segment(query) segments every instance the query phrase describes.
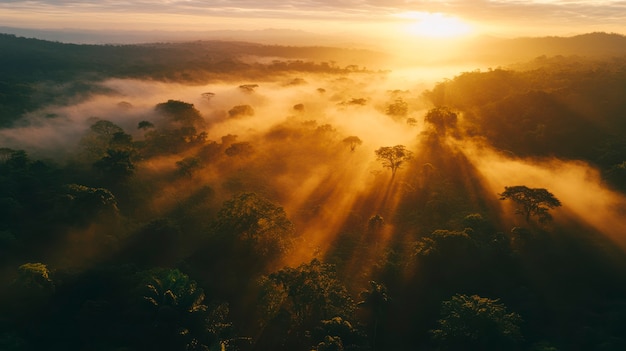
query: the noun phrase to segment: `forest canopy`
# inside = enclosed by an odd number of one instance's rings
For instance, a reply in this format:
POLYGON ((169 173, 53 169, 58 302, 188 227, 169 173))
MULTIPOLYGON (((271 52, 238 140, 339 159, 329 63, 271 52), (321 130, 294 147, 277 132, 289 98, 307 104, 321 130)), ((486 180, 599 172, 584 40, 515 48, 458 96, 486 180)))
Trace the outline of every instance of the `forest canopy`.
POLYGON ((541 56, 531 61, 493 69, 465 71, 432 84, 362 67, 364 61, 342 66, 330 59, 355 50, 268 46, 244 43, 204 42, 117 46, 63 44, 0 35, 0 75, 0 349, 5 350, 317 350, 623 350, 626 345, 626 247, 624 216, 626 205, 626 104, 624 100, 626 57, 541 56))

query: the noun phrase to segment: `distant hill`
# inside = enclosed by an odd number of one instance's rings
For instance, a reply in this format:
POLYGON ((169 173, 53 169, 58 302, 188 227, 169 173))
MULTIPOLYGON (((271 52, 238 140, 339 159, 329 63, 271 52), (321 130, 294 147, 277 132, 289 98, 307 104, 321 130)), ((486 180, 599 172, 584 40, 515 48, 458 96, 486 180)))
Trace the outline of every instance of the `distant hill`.
POLYGON ((0 33, 12 34, 21 37, 34 38, 65 43, 82 44, 138 44, 158 42, 177 42, 203 40, 240 41, 263 44, 297 46, 309 45, 314 46, 355 47, 363 47, 363 43, 358 43, 350 36, 318 34, 300 30, 273 28, 258 30, 236 30, 184 31, 165 31, 161 30, 141 31, 128 31, 124 30, 116 31, 83 30, 71 29, 34 29, 0 26, 0 33))
POLYGON ((328 72, 339 73, 346 71, 362 70, 366 64, 370 68, 379 68, 385 60, 386 55, 375 51, 318 46, 284 46, 232 41, 206 40, 202 41, 117 45, 71 44, 17 36, 12 34, 0 34, 0 126, 9 125, 25 113, 50 102, 63 103, 58 99, 82 95, 87 95, 99 88, 96 82, 108 78, 129 78, 200 83, 232 76, 245 77, 249 79, 261 79, 282 72, 328 72), (44 86, 50 82, 56 89, 48 89, 44 86))
POLYGON ((464 59, 484 62, 509 63, 529 60, 541 56, 554 56, 558 55, 569 56, 575 55, 596 58, 626 55, 626 36, 618 34, 600 33, 591 33, 569 37, 530 37, 510 39, 502 39, 486 37, 477 38, 465 46, 465 52, 464 59))

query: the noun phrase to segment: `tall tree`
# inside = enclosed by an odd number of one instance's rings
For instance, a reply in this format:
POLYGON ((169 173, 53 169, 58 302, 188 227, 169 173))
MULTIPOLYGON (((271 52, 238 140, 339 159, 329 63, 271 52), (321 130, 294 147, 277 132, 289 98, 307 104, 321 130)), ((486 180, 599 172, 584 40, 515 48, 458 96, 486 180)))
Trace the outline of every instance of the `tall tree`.
POLYGON ((396 171, 400 168, 403 163, 411 159, 413 154, 409 149, 408 151, 404 145, 394 145, 396 146, 381 147, 375 151, 378 160, 382 163, 383 167, 391 169, 392 173, 392 177, 395 176, 396 171))
POLYGON ((392 300, 388 294, 385 285, 373 281, 369 281, 370 287, 368 290, 362 291, 360 295, 362 299, 357 305, 360 308, 367 311, 373 324, 371 327, 372 331, 372 338, 371 342, 373 350, 376 350, 378 333, 379 331, 379 326, 386 316, 390 304, 392 300))
POLYGON ((363 143, 361 139, 357 136, 350 136, 344 139, 343 138, 343 142, 350 146, 350 151, 352 151, 353 152, 357 146, 362 144, 363 143))
POLYGON ((225 244, 231 244, 236 248, 254 256, 274 259, 291 250, 296 234, 292 223, 288 218, 283 208, 276 205, 267 199, 255 193, 242 193, 225 202, 219 213, 213 231, 215 238, 225 244))
POLYGON ((346 288, 339 279, 334 265, 321 262, 317 259, 294 268, 287 267, 262 278, 263 287, 261 297, 263 309, 262 314, 266 318, 275 318, 281 310, 287 311, 294 327, 310 328, 321 321, 336 317, 347 318, 351 316, 354 310, 354 303, 346 288))
POLYGON ((201 350, 225 348, 223 337, 231 326, 226 320, 228 312, 228 305, 218 305, 211 308, 206 305, 204 291, 188 276, 177 269, 167 269, 160 268, 138 273, 139 283, 135 290, 136 306, 140 309, 136 315, 137 321, 146 327, 140 329, 143 333, 143 339, 139 339, 140 343, 155 350, 201 350))
POLYGON ((530 221, 531 216, 537 216, 540 222, 545 222, 551 220, 552 216, 548 213, 549 209, 555 208, 561 206, 561 202, 551 193, 547 190, 543 188, 529 188, 520 184, 519 186, 515 186, 505 187, 505 191, 499 194, 500 196, 500 200, 505 200, 509 199, 515 202, 518 206, 516 212, 525 216, 526 222, 530 221))
POLYGON ((131 151, 125 150, 107 149, 106 154, 92 165, 106 176, 111 178, 114 180, 123 180, 133 175, 135 171, 135 166, 131 158, 131 151))
POLYGON ((438 132, 444 132, 445 134, 446 129, 452 128, 456 127, 457 121, 457 114, 446 107, 437 107, 428 111, 425 117, 425 121, 433 125, 438 132))
POLYGON ((507 307, 496 299, 491 299, 474 295, 470 296, 461 294, 457 294, 450 299, 442 303, 441 312, 441 318, 438 322, 438 328, 430 331, 433 338, 439 345, 441 350, 517 350, 523 337, 519 326, 522 320, 519 314, 508 311, 507 307))
POLYGON ((386 114, 395 117, 405 117, 408 113, 408 103, 401 98, 397 98, 394 102, 388 105, 386 109, 386 114))

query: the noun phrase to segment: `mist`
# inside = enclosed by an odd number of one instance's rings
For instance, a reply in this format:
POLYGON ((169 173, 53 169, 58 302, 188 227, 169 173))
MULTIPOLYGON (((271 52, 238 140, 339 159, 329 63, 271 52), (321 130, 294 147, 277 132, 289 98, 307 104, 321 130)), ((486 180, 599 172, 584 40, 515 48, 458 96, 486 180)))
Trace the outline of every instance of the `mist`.
POLYGON ((488 349, 471 340, 449 338, 447 309, 470 308, 460 325, 471 326, 484 307, 500 318, 493 330, 476 329, 499 350, 571 349, 600 343, 587 335, 609 335, 617 341, 622 335, 605 326, 605 315, 623 304, 626 290, 626 222, 623 103, 623 61, 613 58, 603 61, 573 57, 543 57, 507 68, 492 68, 493 58, 479 60, 483 53, 473 52, 463 59, 461 43, 445 52, 446 41, 434 41, 416 58, 411 41, 386 63, 390 69, 366 68, 367 58, 344 67, 334 61, 308 62, 305 53, 321 59, 347 52, 346 61, 361 54, 344 49, 273 47, 241 43, 200 42, 123 47, 56 47, 45 56, 61 71, 38 81, 25 65, 13 80, 28 79, 13 96, 17 103, 2 109, 11 113, 0 129, 0 281, 0 310, 12 324, 1 340, 25 340, 41 349, 39 339, 52 340, 55 349, 84 349, 75 345, 107 349, 140 349, 148 345, 168 349, 281 350, 320 350, 332 347, 359 350, 488 349), (518 185, 547 190, 561 202, 544 217, 535 212, 521 217, 514 201, 500 199, 505 188, 518 185), (76 329, 79 341, 59 336, 52 325, 76 329), (56 61, 66 49, 81 51, 68 63, 56 61), (84 63, 104 57, 96 69, 84 63))
MULTIPOLYGON (((525 185, 532 188, 547 188, 563 203, 563 207, 556 210, 555 215, 559 221, 566 221, 572 218, 583 222, 593 227, 623 249, 626 249, 626 224, 623 219, 626 207, 626 196, 610 187, 602 178, 598 169, 583 161, 567 160, 552 158, 532 158, 512 157, 489 148, 480 147, 475 144, 465 144, 462 148, 487 182, 493 197, 504 191, 504 186, 525 185)), ((523 226, 522 215, 512 222, 523 226)))
MULTIPOLYGON (((405 145, 418 152, 420 136, 426 129, 423 117, 432 106, 421 94, 446 76, 436 76, 461 68, 453 66, 435 69, 415 67, 388 72, 351 73, 345 76, 305 73, 277 75, 251 81, 236 79, 205 84, 186 84, 128 79, 110 79, 101 83, 103 94, 94 94, 83 101, 65 106, 48 106, 28 114, 17 128, 0 130, 0 144, 13 149, 23 149, 33 156, 64 162, 76 157, 76 149, 92 124, 99 120, 111 121, 137 140, 142 140, 145 133, 136 127, 141 120, 157 123, 162 119, 154 109, 157 104, 172 100, 193 104, 206 123, 204 131, 211 143, 230 135, 234 141, 251 143, 254 151, 249 155, 220 160, 217 167, 207 166, 193 176, 194 184, 184 179, 167 184, 163 192, 156 194, 151 206, 156 213, 163 215, 203 186, 215 187, 221 200, 230 196, 219 183, 234 176, 241 183, 236 191, 260 191, 279 202, 295 218, 315 207, 322 210, 315 219, 302 221, 299 230, 307 240, 294 262, 303 262, 321 247, 328 247, 346 220, 335 214, 348 213, 362 205, 358 202, 371 196, 384 170, 373 156, 378 147, 390 145, 405 145), (407 113, 398 118, 387 113, 387 107, 399 99, 409 104, 407 113), (349 136, 357 136, 364 142, 351 153, 342 140, 349 136), (235 106, 250 106, 254 112, 248 115, 228 115, 235 106), (410 118, 418 123, 406 123, 410 118)), ((459 147, 486 180, 491 193, 485 196, 495 196, 507 186, 517 184, 550 189, 565 205, 558 213, 582 219, 622 246, 624 196, 609 189, 601 180, 598 170, 581 161, 511 158, 488 147, 468 144, 459 147)), ((154 177, 160 173, 171 174, 176 172, 176 161, 199 153, 200 145, 183 153, 158 156, 139 164, 138 175, 154 177)), ((376 208, 387 207, 387 213, 392 213, 400 198, 398 193, 384 196, 383 203, 369 205, 370 213, 361 216, 375 215, 376 208)))

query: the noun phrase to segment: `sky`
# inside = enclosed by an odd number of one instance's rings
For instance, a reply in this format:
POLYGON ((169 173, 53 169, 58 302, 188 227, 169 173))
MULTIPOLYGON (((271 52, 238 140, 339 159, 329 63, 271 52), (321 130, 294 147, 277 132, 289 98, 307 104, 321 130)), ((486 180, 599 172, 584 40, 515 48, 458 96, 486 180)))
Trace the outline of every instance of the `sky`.
POLYGON ((398 35, 432 37, 450 37, 483 34, 503 37, 556 35, 565 36, 601 31, 626 34, 626 1, 533 0, 529 1, 509 0, 479 0, 459 1, 425 0, 218 0, 209 1, 189 0, 141 0, 129 2, 114 0, 80 1, 45 0, 18 1, 14 0, 0 0, 0 22, 3 26, 39 29, 87 29, 91 30, 176 31, 249 30, 273 28, 302 30, 319 34, 350 33, 361 35, 398 35))

